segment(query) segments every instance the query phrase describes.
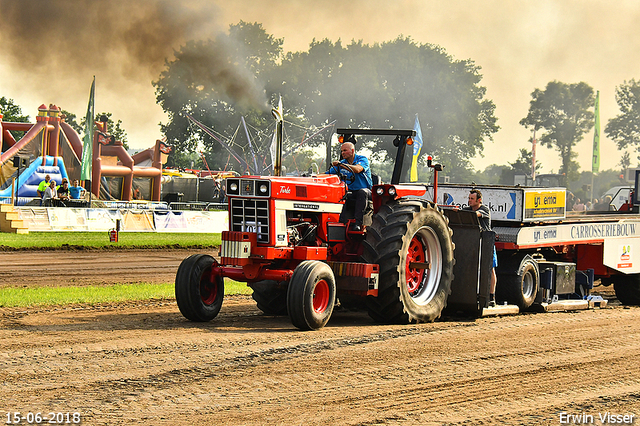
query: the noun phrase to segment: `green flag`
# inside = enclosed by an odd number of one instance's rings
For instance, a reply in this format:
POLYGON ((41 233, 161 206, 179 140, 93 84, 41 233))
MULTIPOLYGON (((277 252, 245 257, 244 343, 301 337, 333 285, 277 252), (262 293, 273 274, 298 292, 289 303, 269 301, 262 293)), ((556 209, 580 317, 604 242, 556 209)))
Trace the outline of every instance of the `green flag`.
POLYGON ((595 103, 595 119, 594 134, 593 147, 592 170, 593 173, 599 173, 600 157, 600 128, 599 105, 599 91, 597 91, 595 103))
POLYGON ((83 141, 82 159, 81 180, 91 180, 92 168, 92 153, 94 126, 94 118, 95 114, 94 109, 95 81, 95 75, 91 87, 88 107, 85 122, 85 133, 83 141))

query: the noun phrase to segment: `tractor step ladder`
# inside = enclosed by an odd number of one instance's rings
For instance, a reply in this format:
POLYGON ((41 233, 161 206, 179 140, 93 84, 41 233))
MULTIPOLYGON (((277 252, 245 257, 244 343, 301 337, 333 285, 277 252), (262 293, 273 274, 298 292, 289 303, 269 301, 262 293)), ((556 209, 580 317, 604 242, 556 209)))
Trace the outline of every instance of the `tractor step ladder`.
POLYGON ((575 310, 581 310, 597 308, 605 308, 607 305, 607 300, 600 299, 599 301, 585 300, 564 300, 558 301, 551 303, 541 303, 542 309, 546 312, 566 311, 575 310))
POLYGON ((28 228, 20 217, 20 213, 16 211, 13 205, 9 204, 0 204, 0 232, 22 234, 28 234, 29 232, 28 228))
POLYGON ((497 305, 494 307, 483 308, 481 316, 484 317, 492 316, 515 315, 521 312, 517 305, 497 305))

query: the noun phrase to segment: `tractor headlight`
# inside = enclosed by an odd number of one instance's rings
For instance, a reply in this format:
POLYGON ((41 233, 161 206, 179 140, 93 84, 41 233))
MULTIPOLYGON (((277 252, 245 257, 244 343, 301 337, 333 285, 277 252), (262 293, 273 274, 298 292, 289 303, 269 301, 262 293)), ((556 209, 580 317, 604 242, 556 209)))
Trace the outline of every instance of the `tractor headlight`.
POLYGON ((238 195, 246 197, 270 197, 270 190, 271 186, 269 181, 265 180, 243 179, 227 179, 227 195, 238 195))
POLYGON ((384 195, 384 187, 377 187, 376 190, 377 195, 381 196, 384 195))
POLYGON ((261 180, 257 180, 259 181, 256 181, 256 196, 265 197, 271 196, 270 195, 270 189, 271 185, 270 181, 261 180))
POLYGON ((234 195, 238 195, 239 193, 239 184, 238 180, 227 179, 227 194, 234 195))
POLYGON ((396 195, 396 191, 395 187, 390 187, 388 190, 388 192, 390 196, 394 196, 396 195))

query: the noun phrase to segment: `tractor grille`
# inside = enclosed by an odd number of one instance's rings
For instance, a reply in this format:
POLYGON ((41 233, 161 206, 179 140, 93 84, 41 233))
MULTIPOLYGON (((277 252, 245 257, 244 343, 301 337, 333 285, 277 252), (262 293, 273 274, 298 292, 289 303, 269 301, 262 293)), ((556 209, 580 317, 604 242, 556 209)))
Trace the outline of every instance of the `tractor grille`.
POLYGON ((269 243, 269 217, 268 200, 232 198, 231 201, 231 231, 248 232, 255 232, 257 235, 257 243, 269 243))

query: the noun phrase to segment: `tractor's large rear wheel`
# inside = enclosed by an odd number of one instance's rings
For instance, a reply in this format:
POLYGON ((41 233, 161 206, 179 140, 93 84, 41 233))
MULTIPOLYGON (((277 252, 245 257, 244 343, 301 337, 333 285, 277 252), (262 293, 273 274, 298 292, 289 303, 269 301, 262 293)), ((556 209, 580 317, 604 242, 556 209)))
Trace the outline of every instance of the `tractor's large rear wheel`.
POLYGON ((224 282, 222 276, 212 274, 212 269, 217 263, 210 255, 197 254, 189 257, 182 261, 176 274, 175 289, 176 300, 180 311, 184 317, 192 321, 202 322, 209 321, 217 316, 221 308, 224 295, 224 282))
POLYGON ((426 202, 415 200, 401 200, 393 204, 383 205, 373 219, 373 223, 367 230, 364 259, 367 263, 378 263, 380 268, 378 297, 367 297, 367 308, 370 316, 377 322, 390 323, 431 322, 440 317, 442 310, 446 307, 447 299, 451 291, 451 283, 453 278, 454 252, 454 245, 452 241, 452 231, 449 227, 447 218, 437 208, 426 202))
POLYGON ((327 323, 332 314, 336 298, 336 287, 335 278, 332 270, 326 263, 318 261, 304 261, 296 267, 289 283, 287 295, 287 308, 292 324, 302 330, 313 330, 321 328, 327 323))
POLYGON ((253 290, 252 297, 256 302, 259 309, 267 315, 287 315, 287 289, 286 282, 279 282, 272 280, 264 280, 249 285, 253 290))

